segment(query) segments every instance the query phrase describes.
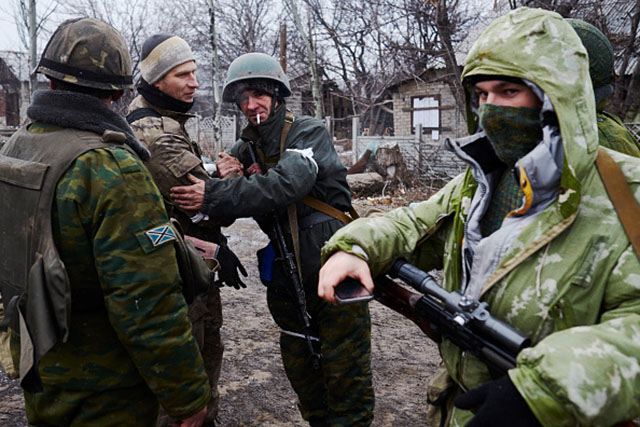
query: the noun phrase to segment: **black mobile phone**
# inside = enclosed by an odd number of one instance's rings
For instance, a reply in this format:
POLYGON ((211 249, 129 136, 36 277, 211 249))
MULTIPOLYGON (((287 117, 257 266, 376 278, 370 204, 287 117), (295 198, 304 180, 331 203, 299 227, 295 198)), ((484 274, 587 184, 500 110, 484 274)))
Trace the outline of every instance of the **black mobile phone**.
POLYGON ((335 287, 335 295, 336 299, 339 304, 346 304, 360 302, 368 302, 374 298, 373 294, 368 291, 359 281, 349 278, 339 284, 335 287))

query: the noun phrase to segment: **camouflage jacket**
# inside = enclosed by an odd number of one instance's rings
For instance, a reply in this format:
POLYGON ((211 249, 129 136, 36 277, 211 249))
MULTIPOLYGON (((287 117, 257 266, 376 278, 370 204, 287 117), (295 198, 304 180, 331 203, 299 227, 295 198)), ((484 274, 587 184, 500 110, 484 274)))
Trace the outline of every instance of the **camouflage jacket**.
POLYGON ((144 108, 151 108, 161 116, 148 116, 130 123, 135 135, 149 150, 152 156, 145 163, 156 183, 165 201, 169 214, 178 220, 186 234, 202 239, 219 243, 224 243, 224 238, 220 232, 220 224, 211 220, 205 221, 200 221, 197 225, 192 222, 188 214, 179 210, 172 204, 169 196, 171 187, 191 184, 186 175, 191 174, 203 180, 210 178, 203 165, 201 157, 202 153, 196 142, 191 139, 185 128, 185 124, 193 115, 159 109, 153 106, 139 94, 129 106, 129 114, 144 108))
MULTIPOLYGON (((491 191, 488 176, 476 161, 483 132, 448 145, 471 166, 427 201, 374 218, 358 220, 338 231, 323 249, 323 258, 340 249, 366 259, 374 275, 383 272, 397 257, 406 257, 424 269, 443 269, 443 286, 449 290, 459 290, 488 302, 493 315, 504 320, 532 338, 533 346, 519 353, 516 366, 508 374, 540 422, 545 426, 610 425, 640 416, 640 264, 610 202, 594 164, 598 141, 594 100, 589 74, 587 55, 575 32, 558 14, 534 9, 520 8, 493 22, 477 40, 467 58, 463 79, 473 75, 515 76, 535 83, 544 98, 543 110, 556 113, 560 126, 550 125, 542 142, 516 164, 525 195, 522 206, 507 217, 498 231, 485 238, 478 237, 479 222, 491 191), (475 156, 465 149, 475 147, 475 156)), ((445 339, 439 346, 449 376, 461 390, 471 389, 491 379, 486 366, 445 339)), ((624 173, 638 199, 640 192, 640 160, 609 151, 624 173)), ((452 407, 448 425, 463 426, 473 414, 452 407)), ((473 115, 469 117, 470 131, 477 132, 473 115)), ((471 113, 473 95, 468 91, 468 108, 471 113)))
MULTIPOLYGON (((107 147, 90 151, 80 156, 58 182, 53 209, 53 236, 70 281, 71 307, 69 336, 66 342, 58 344, 40 361, 40 373, 43 383, 69 390, 101 390, 125 387, 145 382, 169 414, 177 418, 184 418, 206 405, 210 398, 210 390, 200 354, 192 336, 185 303, 181 293, 181 284, 167 216, 158 190, 142 162, 127 150, 117 147, 107 147)), ((31 125, 34 132, 45 132, 51 144, 69 137, 65 130, 47 125, 31 125)), ((91 132, 78 132, 85 138, 99 138, 91 132)))
POLYGON ((623 124, 619 117, 604 111, 598 111, 597 116, 599 142, 602 146, 636 157, 640 157, 640 143, 623 124))

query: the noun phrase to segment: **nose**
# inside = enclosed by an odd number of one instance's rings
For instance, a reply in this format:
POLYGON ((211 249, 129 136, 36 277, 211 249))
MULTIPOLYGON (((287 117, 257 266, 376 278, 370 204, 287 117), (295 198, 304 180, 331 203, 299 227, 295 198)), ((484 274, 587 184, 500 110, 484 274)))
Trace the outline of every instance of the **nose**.
POLYGON ((188 83, 188 85, 192 88, 197 89, 199 86, 199 82, 198 84, 197 78, 195 73, 191 73, 188 83))
POLYGON ((248 95, 246 101, 247 105, 247 109, 252 110, 256 109, 258 106, 257 99, 258 98, 251 95, 248 95))

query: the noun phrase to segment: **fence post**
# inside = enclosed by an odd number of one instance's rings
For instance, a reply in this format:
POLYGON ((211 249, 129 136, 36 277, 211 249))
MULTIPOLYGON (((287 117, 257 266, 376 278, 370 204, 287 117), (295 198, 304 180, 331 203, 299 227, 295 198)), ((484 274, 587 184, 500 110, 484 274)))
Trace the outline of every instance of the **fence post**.
POLYGON ((330 116, 325 116, 324 121, 325 122, 325 126, 329 134, 333 141, 334 134, 333 136, 333 124, 332 117, 330 116))
POLYGON ((417 148, 418 152, 418 172, 422 171, 423 156, 422 147, 422 137, 423 127, 422 123, 418 123, 416 126, 415 137, 414 142, 417 148))
POLYGON ((353 165, 357 162, 359 158, 358 153, 358 148, 357 150, 358 145, 357 141, 359 132, 359 117, 355 116, 357 117, 353 117, 352 122, 352 147, 353 165))

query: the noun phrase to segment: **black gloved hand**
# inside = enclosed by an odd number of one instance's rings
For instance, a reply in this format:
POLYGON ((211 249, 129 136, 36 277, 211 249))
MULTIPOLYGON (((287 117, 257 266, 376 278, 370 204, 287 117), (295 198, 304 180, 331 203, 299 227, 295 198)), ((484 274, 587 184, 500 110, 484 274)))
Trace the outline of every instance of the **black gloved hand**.
POLYGON ((490 426, 494 427, 511 426, 527 427, 540 426, 540 424, 521 395, 510 379, 508 374, 498 379, 485 384, 457 397, 454 401, 454 405, 461 409, 474 411, 475 415, 465 427, 475 427, 490 426))
POLYGON ((249 276, 238 258, 227 246, 220 245, 217 253, 216 258, 220 265, 220 269, 218 271, 218 278, 217 283, 219 286, 223 284, 227 286, 235 287, 235 289, 246 288, 246 284, 241 281, 238 271, 245 277, 249 276))

